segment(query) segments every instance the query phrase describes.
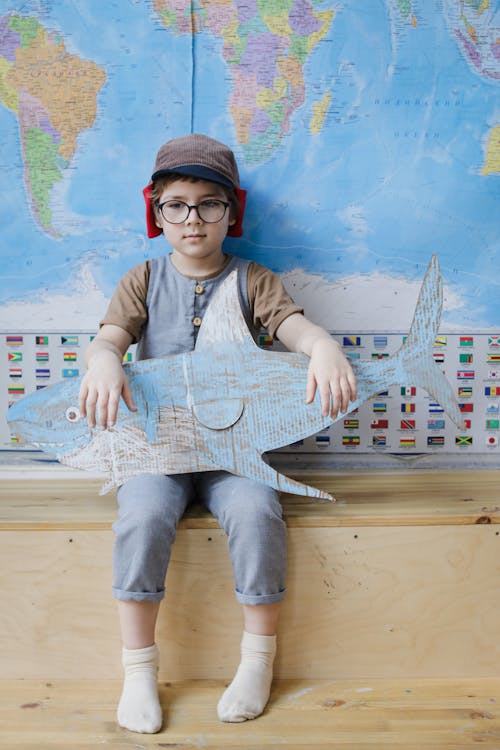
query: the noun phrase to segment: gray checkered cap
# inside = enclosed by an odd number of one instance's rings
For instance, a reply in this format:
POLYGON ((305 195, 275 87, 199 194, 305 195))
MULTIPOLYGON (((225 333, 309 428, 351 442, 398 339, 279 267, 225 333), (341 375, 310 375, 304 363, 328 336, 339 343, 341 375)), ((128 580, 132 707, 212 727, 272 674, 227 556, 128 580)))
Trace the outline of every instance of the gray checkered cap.
POLYGON ((238 167, 232 150, 224 144, 203 134, 190 134, 167 141, 161 146, 157 155, 153 173, 151 178, 153 182, 163 175, 171 173, 212 181, 233 188, 240 188, 238 167))

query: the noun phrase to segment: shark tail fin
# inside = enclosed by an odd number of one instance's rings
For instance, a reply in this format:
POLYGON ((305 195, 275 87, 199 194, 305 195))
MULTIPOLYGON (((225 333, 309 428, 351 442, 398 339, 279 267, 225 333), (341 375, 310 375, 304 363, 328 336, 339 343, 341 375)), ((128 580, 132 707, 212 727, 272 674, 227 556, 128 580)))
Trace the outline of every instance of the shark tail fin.
POLYGON ((428 352, 434 345, 440 323, 442 308, 443 287, 439 264, 437 256, 433 255, 429 263, 422 283, 409 333, 402 349, 406 347, 415 351, 420 350, 428 352))
POLYGON ((439 404, 458 427, 464 429, 463 418, 451 386, 434 359, 432 353, 439 327, 442 307, 442 280, 437 257, 433 255, 426 272, 417 302, 411 327, 405 342, 396 355, 402 374, 401 381, 424 388, 439 404))

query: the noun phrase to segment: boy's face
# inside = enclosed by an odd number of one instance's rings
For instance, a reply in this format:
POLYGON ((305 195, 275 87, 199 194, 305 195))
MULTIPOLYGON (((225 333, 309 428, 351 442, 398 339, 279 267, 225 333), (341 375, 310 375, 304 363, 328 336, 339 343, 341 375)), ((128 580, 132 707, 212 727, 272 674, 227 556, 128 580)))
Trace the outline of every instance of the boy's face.
MULTIPOLYGON (((158 227, 162 229, 167 240, 172 247, 177 268, 186 273, 198 273, 205 270, 211 272, 218 263, 222 261, 222 243, 227 233, 229 226, 235 223, 235 219, 230 219, 230 207, 228 207, 222 219, 215 223, 208 223, 201 219, 196 209, 191 209, 188 217, 181 223, 173 224, 165 220, 161 212, 156 211, 156 222, 158 227)), ((181 201, 190 206, 197 205, 203 201, 216 200, 227 202, 227 196, 222 186, 215 183, 203 180, 193 182, 180 178, 167 186, 162 193, 159 201, 160 205, 168 201, 181 201)))

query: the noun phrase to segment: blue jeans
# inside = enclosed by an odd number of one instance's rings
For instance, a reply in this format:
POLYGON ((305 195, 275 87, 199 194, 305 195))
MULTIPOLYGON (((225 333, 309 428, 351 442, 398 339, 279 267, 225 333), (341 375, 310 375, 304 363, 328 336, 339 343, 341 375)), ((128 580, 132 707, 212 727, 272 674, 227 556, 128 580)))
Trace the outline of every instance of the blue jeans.
POLYGON ((214 471, 167 476, 143 474, 128 481, 118 489, 119 515, 113 526, 115 534, 113 596, 121 600, 146 601, 161 601, 165 594, 165 578, 178 523, 190 502, 194 500, 203 504, 215 516, 227 535, 237 599, 240 603, 252 605, 277 603, 284 598, 286 566, 286 530, 278 493, 267 485, 221 471, 214 471))

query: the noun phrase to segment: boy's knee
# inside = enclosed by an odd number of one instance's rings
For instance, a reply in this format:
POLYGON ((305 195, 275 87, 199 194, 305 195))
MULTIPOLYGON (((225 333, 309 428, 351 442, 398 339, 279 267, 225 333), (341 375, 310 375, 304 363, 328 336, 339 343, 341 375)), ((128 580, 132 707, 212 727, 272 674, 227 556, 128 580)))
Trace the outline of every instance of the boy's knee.
POLYGON ((151 543, 154 539, 159 539, 166 542, 175 536, 177 524, 177 518, 165 509, 157 506, 152 506, 146 503, 142 507, 139 502, 136 508, 129 509, 119 517, 113 526, 113 529, 117 538, 134 538, 136 543, 147 544, 151 543))
POLYGON ((224 525, 227 535, 248 536, 255 540, 256 535, 262 535, 263 539, 276 536, 280 537, 286 535, 286 526, 282 516, 282 510, 279 501, 268 497, 255 496, 248 498, 247 502, 233 505, 226 508, 224 525))

